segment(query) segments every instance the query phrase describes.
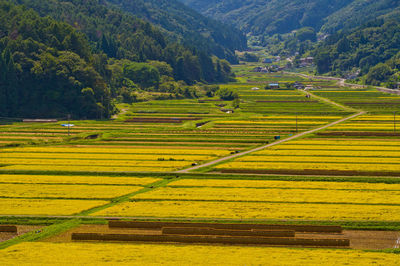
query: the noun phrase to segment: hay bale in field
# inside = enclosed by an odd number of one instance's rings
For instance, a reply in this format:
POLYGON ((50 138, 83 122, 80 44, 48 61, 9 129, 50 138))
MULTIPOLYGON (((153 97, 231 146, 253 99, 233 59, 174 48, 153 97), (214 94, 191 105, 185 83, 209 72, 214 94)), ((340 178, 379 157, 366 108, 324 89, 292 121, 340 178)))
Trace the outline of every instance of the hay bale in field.
POLYGON ((202 227, 218 229, 237 230, 293 230, 297 232, 312 232, 341 233, 342 231, 341 226, 310 225, 287 225, 265 224, 232 223, 201 223, 179 222, 164 222, 134 221, 130 221, 110 220, 108 224, 110 228, 139 228, 156 229, 160 229, 164 227, 202 227))
POLYGON ((237 236, 253 236, 276 237, 295 237, 295 230, 236 230, 222 229, 218 229, 203 227, 162 227, 162 234, 185 235, 214 235, 237 236))
POLYGON ((17 226, 11 225, 0 225, 0 232, 18 233, 16 232, 18 232, 17 226))
POLYGON ((246 244, 271 245, 294 246, 332 247, 348 247, 351 242, 347 239, 315 239, 293 238, 267 237, 241 236, 204 236, 182 235, 151 235, 129 234, 111 234, 89 233, 73 233, 71 237, 72 240, 95 241, 116 241, 161 242, 195 243, 212 244, 218 243, 221 244, 246 244))

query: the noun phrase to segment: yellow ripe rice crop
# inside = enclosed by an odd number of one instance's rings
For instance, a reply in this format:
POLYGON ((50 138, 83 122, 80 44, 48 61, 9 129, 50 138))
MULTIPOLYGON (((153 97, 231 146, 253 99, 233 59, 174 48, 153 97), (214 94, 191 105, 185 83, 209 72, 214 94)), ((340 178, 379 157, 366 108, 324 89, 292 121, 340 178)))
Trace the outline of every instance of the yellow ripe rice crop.
POLYGON ((21 183, 44 184, 101 184, 124 185, 145 185, 153 183, 162 179, 145 177, 141 178, 137 177, 120 177, 98 176, 68 176, 36 175, 16 175, 0 174, 0 183, 21 183))
POLYGON ((393 130, 393 123, 389 123, 385 124, 381 123, 377 124, 367 124, 355 123, 351 123, 353 124, 349 124, 337 125, 330 128, 332 130, 339 129, 343 130, 344 129, 354 129, 361 130, 359 129, 370 130, 389 130, 387 131, 393 130))
POLYGON ((295 219, 337 221, 337 220, 356 221, 400 221, 400 206, 370 205, 344 204, 288 203, 241 202, 201 201, 139 201, 137 202, 126 202, 100 211, 91 215, 96 216, 116 216, 139 217, 161 217, 210 218, 252 219, 295 219))
POLYGON ((156 161, 161 158, 168 160, 172 159, 174 160, 197 161, 202 161, 209 160, 215 158, 215 156, 201 155, 166 155, 138 154, 111 154, 113 153, 106 154, 102 154, 90 153, 86 154, 82 153, 46 153, 38 152, 40 153, 20 152, 13 152, 9 153, 5 153, 0 157, 0 161, 2 157, 13 158, 41 158, 58 159, 56 158, 65 159, 87 159, 120 160, 128 160, 145 161, 143 160, 152 161, 156 161))
MULTIPOLYGON (((367 116, 362 116, 351 119, 352 120, 365 120, 369 121, 374 120, 384 120, 393 121, 394 117, 393 115, 365 115, 367 116)), ((398 99, 400 99, 399 97, 398 99)))
MULTIPOLYGON (((283 155, 304 156, 338 156, 361 157, 400 157, 400 151, 394 151, 364 150, 331 150, 327 147, 326 149, 314 150, 277 150, 267 149, 257 152, 251 154, 256 155, 283 155)), ((350 160, 354 158, 349 158, 350 160)))
POLYGON ((105 160, 91 160, 69 159, 26 159, 22 158, 20 159, 16 159, 2 158, 0 161, 1 164, 18 165, 45 165, 83 166, 91 166, 130 167, 162 167, 179 168, 187 166, 193 162, 183 161, 139 161, 105 160))
POLYGON ((113 198, 138 191, 143 187, 135 186, 92 185, 51 185, 39 184, 41 185, 33 184, 0 184, 0 197, 24 197, 47 198, 88 198, 86 199, 95 198, 113 198))
POLYGON ((76 166, 54 165, 12 165, 10 166, 5 166, 0 168, 0 170, 16 170, 39 171, 51 171, 74 172, 132 172, 166 172, 176 170, 176 168, 168 167, 130 167, 106 166, 94 166, 86 165, 76 166))
POLYGON ((329 249, 320 249, 268 247, 240 246, 194 245, 128 244, 108 243, 75 243, 26 242, 0 250, 0 264, 7 266, 12 265, 118 265, 196 265, 374 265, 397 266, 400 258, 399 254, 392 254, 377 252, 369 252, 357 250, 329 249))
POLYGON ((378 151, 399 151, 399 147, 397 146, 371 145, 362 146, 340 145, 331 146, 323 145, 297 145, 289 143, 288 144, 284 144, 277 146, 272 147, 272 149, 277 150, 322 150, 326 149, 333 150, 342 150, 347 151, 356 150, 369 151, 367 150, 378 151))
POLYGON ((93 208, 97 206, 105 205, 109 201, 93 200, 77 200, 55 199, 0 199, 0 214, 3 215, 72 215, 77 214, 85 210, 93 208))
MULTIPOLYGON (((294 122, 293 120, 283 121, 259 121, 239 120, 231 120, 229 121, 218 121, 214 123, 217 124, 260 124, 271 125, 289 124, 293 124, 294 122)), ((297 124, 302 125, 320 125, 326 123, 323 121, 298 121, 297 124)))
POLYGON ((261 119, 265 120, 272 119, 270 120, 278 119, 276 120, 290 119, 290 121, 295 120, 296 118, 299 120, 308 120, 312 121, 319 120, 338 120, 344 117, 340 116, 302 116, 300 115, 296 117, 297 116, 289 116, 285 115, 279 116, 269 115, 267 116, 252 116, 248 119, 261 119))
POLYGON ((136 195, 131 199, 155 199, 160 200, 164 199, 173 200, 202 200, 225 201, 245 201, 286 202, 341 203, 356 203, 379 204, 396 204, 400 202, 400 191, 384 191, 380 190, 372 191, 343 190, 327 189, 298 189, 294 188, 290 189, 272 188, 217 188, 211 187, 181 188, 163 187, 149 192, 136 195))
POLYGON ((312 162, 319 163, 323 162, 332 163, 366 163, 377 164, 381 163, 392 164, 400 164, 400 158, 393 158, 389 157, 385 158, 358 157, 338 157, 328 156, 324 157, 308 156, 247 156, 235 160, 238 162, 274 162, 272 163, 279 162, 312 162))
POLYGON ((400 190, 400 184, 369 183, 349 182, 332 182, 298 181, 289 181, 267 180, 238 180, 226 179, 228 180, 220 179, 181 179, 170 183, 169 182, 168 186, 172 186, 215 187, 234 187, 241 188, 239 187, 258 188, 293 188, 316 189, 343 189, 366 190, 400 190))
POLYGON ((81 153, 85 154, 89 153, 122 154, 169 154, 185 155, 187 154, 198 155, 203 155, 218 156, 227 155, 231 152, 227 150, 217 149, 219 150, 211 149, 189 149, 169 148, 171 147, 163 148, 128 148, 130 147, 122 148, 115 148, 111 146, 106 148, 102 146, 98 147, 94 146, 88 147, 60 146, 55 147, 26 147, 16 148, 4 149, 5 152, 33 152, 56 153, 81 153))
POLYGON ((400 146, 400 141, 382 140, 369 140, 371 139, 363 140, 353 140, 339 139, 317 140, 311 139, 313 140, 298 140, 290 141, 290 144, 293 145, 337 145, 341 146, 345 145, 354 146, 400 146))
POLYGON ((284 162, 280 163, 256 162, 232 162, 217 166, 216 169, 225 169, 229 168, 238 169, 268 169, 273 170, 279 169, 302 170, 328 170, 351 171, 379 171, 384 172, 389 171, 400 172, 400 164, 377 164, 367 163, 363 164, 359 163, 311 163, 296 163, 284 162))

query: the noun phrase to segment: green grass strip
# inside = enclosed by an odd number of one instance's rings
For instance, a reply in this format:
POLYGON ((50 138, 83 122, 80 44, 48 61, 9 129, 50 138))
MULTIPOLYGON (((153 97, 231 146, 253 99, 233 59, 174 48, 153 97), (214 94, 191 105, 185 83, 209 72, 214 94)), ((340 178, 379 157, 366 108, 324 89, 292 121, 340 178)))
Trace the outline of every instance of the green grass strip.
POLYGON ((78 214, 75 215, 80 216, 85 216, 102 210, 116 205, 121 203, 130 201, 131 197, 135 196, 135 195, 151 191, 157 188, 165 186, 169 183, 173 181, 175 181, 171 179, 162 179, 164 180, 157 181, 138 191, 131 193, 118 197, 112 199, 110 203, 100 206, 95 207, 84 211, 78 214))
POLYGON ((60 233, 64 232, 81 224, 81 220, 79 219, 72 219, 74 220, 69 220, 64 222, 58 223, 45 227, 40 230, 29 232, 27 233, 7 241, 0 243, 0 249, 4 249, 13 245, 15 245, 24 242, 31 242, 41 240, 60 233))

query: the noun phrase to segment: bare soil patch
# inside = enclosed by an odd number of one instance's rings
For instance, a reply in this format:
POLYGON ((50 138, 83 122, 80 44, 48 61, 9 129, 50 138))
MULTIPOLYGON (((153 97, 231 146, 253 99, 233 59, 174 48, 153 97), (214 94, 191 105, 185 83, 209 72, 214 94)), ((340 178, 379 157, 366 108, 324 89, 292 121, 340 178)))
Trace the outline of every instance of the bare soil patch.
POLYGON ((39 230, 43 227, 41 226, 23 225, 17 225, 17 233, 4 232, 0 232, 0 242, 3 242, 11 239, 24 234, 32 231, 39 230))

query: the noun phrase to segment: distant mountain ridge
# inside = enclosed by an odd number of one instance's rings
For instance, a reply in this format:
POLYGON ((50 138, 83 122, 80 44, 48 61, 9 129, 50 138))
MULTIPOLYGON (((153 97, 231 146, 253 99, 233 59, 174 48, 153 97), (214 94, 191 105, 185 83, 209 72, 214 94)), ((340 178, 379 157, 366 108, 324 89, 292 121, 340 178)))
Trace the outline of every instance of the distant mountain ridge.
POLYGON ((283 34, 304 27, 312 27, 317 31, 321 31, 327 33, 331 33, 344 28, 350 29, 358 26, 378 16, 387 15, 400 8, 400 0, 310 0, 306 1, 302 0, 179 0, 205 15, 233 25, 252 35, 272 35, 276 33, 283 34))

